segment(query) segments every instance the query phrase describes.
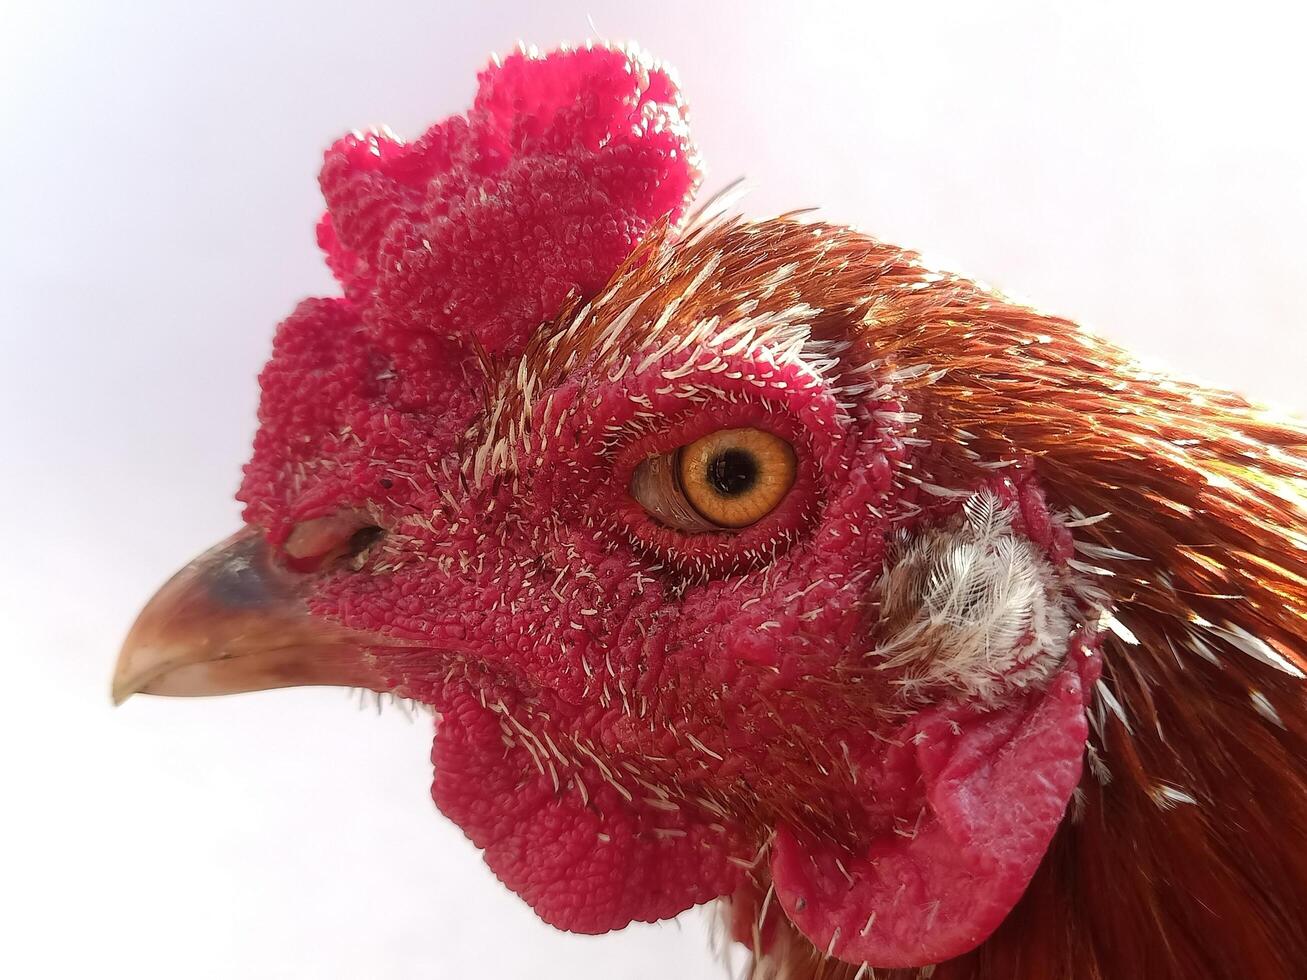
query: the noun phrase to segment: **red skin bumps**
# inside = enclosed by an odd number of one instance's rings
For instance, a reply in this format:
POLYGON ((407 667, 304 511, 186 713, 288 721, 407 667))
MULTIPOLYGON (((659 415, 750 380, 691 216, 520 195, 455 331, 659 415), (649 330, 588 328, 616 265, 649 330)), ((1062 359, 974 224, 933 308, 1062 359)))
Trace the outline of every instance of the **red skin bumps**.
MULTIPOLYGON (((1078 778, 1085 736, 1083 689, 1096 677, 1097 660, 1080 633, 1050 683, 983 708, 957 692, 907 707, 892 675, 867 658, 879 642, 877 586, 891 533, 927 528, 956 514, 960 497, 920 489, 934 462, 922 456, 902 394, 883 378, 840 378, 865 352, 840 346, 838 359, 786 356, 781 345, 675 344, 689 323, 638 305, 658 286, 628 286, 649 256, 619 268, 662 220, 677 221, 699 179, 679 97, 665 71, 626 52, 598 48, 538 57, 515 55, 482 74, 474 107, 407 144, 385 134, 352 134, 328 150, 320 181, 329 207, 318 234, 345 298, 305 302, 280 328, 262 381, 261 425, 241 491, 247 516, 280 545, 296 522, 342 511, 362 514, 387 532, 358 567, 322 574, 310 604, 318 615, 407 641, 368 654, 395 691, 436 708, 434 801, 481 848, 495 873, 554 925, 589 933, 667 917, 773 873, 779 905, 811 940, 840 957, 883 965, 932 963, 981 942, 1016 901, 1042 855, 1078 778), (797 481, 775 511, 739 533, 689 535, 655 523, 627 491, 636 465, 716 429, 761 427, 791 442, 798 459, 797 481)), ((1033 469, 1016 464, 1000 479, 987 470, 946 475, 961 493, 984 486, 1011 508, 1013 528, 1059 569, 1071 555, 1069 533, 1050 511, 1033 469)), ((722 329, 746 320, 757 303, 726 294, 725 275, 714 266, 691 280, 722 329)))
MULTIPOLYGON (((481 404, 468 362, 474 351, 517 353, 536 324, 557 312, 565 297, 589 293, 602 286, 655 221, 677 217, 697 186, 699 174, 678 93, 663 70, 620 51, 598 48, 538 58, 517 54, 482 73, 474 109, 438 124, 409 145, 381 133, 350 134, 326 152, 320 181, 329 208, 317 235, 348 300, 306 305, 282 326, 262 382, 261 428, 241 492, 247 519, 271 527, 312 515, 313 503, 296 499, 296 462, 334 463, 336 447, 323 445, 315 458, 307 447, 358 429, 360 385, 371 385, 368 417, 387 407, 398 425, 414 424, 426 449, 440 456, 464 430, 481 404)), ((356 474, 335 484, 338 492, 362 479, 356 474)), ((371 452, 379 460, 395 454, 371 452)))

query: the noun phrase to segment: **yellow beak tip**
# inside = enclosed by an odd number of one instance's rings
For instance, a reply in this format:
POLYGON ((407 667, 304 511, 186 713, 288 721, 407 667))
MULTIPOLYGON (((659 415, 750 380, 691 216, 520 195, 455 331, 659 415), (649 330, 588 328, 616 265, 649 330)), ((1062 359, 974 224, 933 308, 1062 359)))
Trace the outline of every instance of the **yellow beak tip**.
POLYGON ((125 672, 119 667, 112 679, 110 689, 110 697, 114 707, 118 707, 135 694, 140 693, 144 685, 140 682, 141 678, 125 672))

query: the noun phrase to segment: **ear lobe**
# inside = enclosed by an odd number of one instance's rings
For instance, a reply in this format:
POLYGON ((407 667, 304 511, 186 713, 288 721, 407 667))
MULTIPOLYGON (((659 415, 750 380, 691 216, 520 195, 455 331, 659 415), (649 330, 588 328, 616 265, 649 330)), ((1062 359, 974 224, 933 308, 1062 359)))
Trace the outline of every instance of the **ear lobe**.
POLYGON ((781 826, 772 847, 771 867, 777 896, 790 919, 816 947, 846 961, 880 967, 915 967, 941 962, 973 949, 990 935, 1018 901, 1042 859, 1080 777, 1087 730, 1084 693, 1097 677, 1098 656, 1086 656, 1077 644, 1068 663, 1043 692, 1030 694, 1014 705, 984 713, 954 705, 922 711, 895 739, 867 800, 869 818, 876 813, 879 827, 856 853, 836 843, 781 826))

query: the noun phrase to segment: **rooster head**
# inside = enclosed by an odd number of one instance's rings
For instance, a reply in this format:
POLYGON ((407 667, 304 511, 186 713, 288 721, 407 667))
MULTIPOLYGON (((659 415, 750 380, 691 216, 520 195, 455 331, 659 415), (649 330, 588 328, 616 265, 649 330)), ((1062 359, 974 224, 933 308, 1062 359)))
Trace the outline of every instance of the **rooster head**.
POLYGON ((1087 417, 1115 382, 1099 368, 1115 355, 1066 323, 1014 305, 860 233, 789 216, 755 223, 686 209, 699 179, 682 103, 668 71, 631 50, 593 47, 548 55, 519 52, 484 71, 473 107, 406 143, 387 133, 353 133, 328 150, 320 181, 328 206, 317 235, 344 295, 303 302, 279 328, 261 382, 260 426, 241 489, 247 528, 182 570, 142 612, 120 659, 114 695, 223 693, 300 684, 355 685, 429 704, 436 717, 434 801, 482 850, 491 869, 552 925, 598 933, 732 895, 735 936, 764 951, 787 928, 829 957, 892 967, 934 964, 976 947, 1006 918, 1037 870, 1080 782, 1106 623, 1128 636, 1099 577, 1109 562, 1139 557, 1097 528, 1106 476, 1091 470, 1087 417))

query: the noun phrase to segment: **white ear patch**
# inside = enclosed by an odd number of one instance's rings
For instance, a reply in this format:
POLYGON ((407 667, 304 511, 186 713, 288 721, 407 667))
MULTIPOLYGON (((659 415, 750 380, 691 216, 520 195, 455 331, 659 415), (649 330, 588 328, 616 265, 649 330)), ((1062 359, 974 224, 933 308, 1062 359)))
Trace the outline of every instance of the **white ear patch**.
POLYGON ((880 583, 883 642, 874 654, 882 658, 881 669, 903 670, 902 684, 906 697, 939 693, 938 688, 950 688, 985 701, 996 700, 1007 690, 1041 685, 1061 663, 1068 647, 1071 620, 1064 607, 1056 571, 1029 541, 1012 530, 1009 509, 988 490, 968 497, 961 512, 945 526, 892 542, 880 583))

